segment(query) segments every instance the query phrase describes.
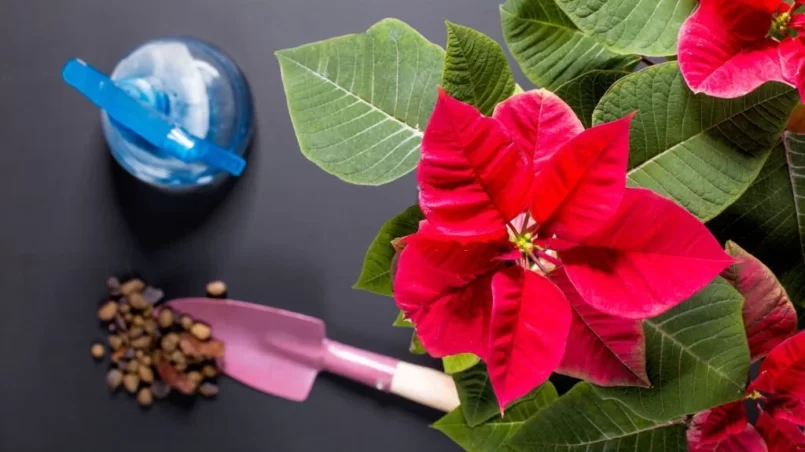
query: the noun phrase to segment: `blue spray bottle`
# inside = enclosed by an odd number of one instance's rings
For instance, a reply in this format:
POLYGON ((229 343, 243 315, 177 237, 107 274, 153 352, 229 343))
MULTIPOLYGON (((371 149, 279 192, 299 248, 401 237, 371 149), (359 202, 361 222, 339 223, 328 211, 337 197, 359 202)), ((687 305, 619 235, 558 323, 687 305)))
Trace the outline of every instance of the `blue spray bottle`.
POLYGON ((101 117, 104 134, 113 156, 129 172, 142 181, 166 190, 181 191, 214 184, 228 175, 239 176, 243 171, 246 163, 243 157, 252 136, 252 103, 249 88, 240 71, 229 57, 206 43, 190 39, 164 39, 150 42, 136 49, 119 63, 110 78, 78 58, 68 61, 63 70, 63 79, 103 110, 101 117))

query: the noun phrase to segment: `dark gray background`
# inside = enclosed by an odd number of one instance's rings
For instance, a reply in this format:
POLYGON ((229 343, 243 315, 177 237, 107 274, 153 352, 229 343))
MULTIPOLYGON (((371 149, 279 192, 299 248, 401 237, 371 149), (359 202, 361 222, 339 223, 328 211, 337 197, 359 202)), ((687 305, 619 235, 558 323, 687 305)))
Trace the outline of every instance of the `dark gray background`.
MULTIPOLYGON (((105 365, 95 364, 89 356, 90 342, 104 337, 93 315, 109 273, 137 270, 174 296, 201 295, 206 282, 217 277, 230 283, 230 295, 324 318, 332 338, 399 358, 414 359, 406 352, 410 332, 390 327, 397 312, 392 300, 352 290, 366 248, 383 221, 415 202, 415 184, 412 175, 380 188, 350 186, 324 173, 300 154, 287 112, 275 50, 349 33, 361 32, 383 17, 399 17, 437 44, 445 43, 443 17, 478 29, 501 41, 497 0, 0 0, 0 287, 0 451, 312 451, 316 450, 409 451, 458 450, 451 442, 428 426, 439 414, 333 377, 320 376, 307 403, 299 404, 262 395, 226 380, 216 401, 199 400, 192 408, 161 402, 146 412, 125 394, 110 396, 104 385, 105 365), (69 57, 80 57, 108 72, 124 54, 151 38, 185 34, 210 41, 234 56, 250 80, 254 96, 258 134, 245 175, 220 196, 177 201, 146 191, 113 163, 101 137, 98 111, 60 81, 60 68, 69 57)), ((437 365, 431 359, 414 360, 437 365)))

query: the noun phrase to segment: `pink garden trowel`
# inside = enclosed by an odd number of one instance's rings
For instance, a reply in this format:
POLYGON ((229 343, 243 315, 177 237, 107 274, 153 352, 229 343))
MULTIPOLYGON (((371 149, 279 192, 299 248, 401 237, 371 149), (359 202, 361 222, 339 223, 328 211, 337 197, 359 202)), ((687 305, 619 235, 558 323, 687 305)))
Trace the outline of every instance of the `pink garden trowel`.
POLYGON ((167 303, 169 307, 210 325, 216 338, 224 342, 226 350, 221 366, 226 374, 246 385, 263 392, 295 401, 304 401, 308 396, 319 371, 331 372, 445 412, 450 411, 459 405, 456 388, 451 377, 435 370, 399 361, 395 359, 359 349, 327 339, 324 322, 319 319, 270 307, 240 301, 199 298, 175 299, 167 303))

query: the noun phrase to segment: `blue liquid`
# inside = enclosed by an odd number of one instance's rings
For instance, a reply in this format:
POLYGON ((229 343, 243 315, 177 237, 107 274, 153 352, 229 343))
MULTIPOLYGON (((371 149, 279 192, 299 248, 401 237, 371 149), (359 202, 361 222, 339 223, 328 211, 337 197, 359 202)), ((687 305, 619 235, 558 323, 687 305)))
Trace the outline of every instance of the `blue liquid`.
MULTIPOLYGON (((174 123, 196 137, 209 141, 232 153, 243 156, 252 137, 252 108, 251 95, 245 79, 230 58, 208 44, 192 39, 163 39, 149 42, 135 50, 118 64, 111 76, 127 93, 164 114, 174 123)), ((227 174, 202 162, 186 163, 170 156, 111 119, 102 111, 102 125, 105 136, 114 157, 123 168, 142 181, 167 190, 180 191, 218 183, 225 178, 227 174)))

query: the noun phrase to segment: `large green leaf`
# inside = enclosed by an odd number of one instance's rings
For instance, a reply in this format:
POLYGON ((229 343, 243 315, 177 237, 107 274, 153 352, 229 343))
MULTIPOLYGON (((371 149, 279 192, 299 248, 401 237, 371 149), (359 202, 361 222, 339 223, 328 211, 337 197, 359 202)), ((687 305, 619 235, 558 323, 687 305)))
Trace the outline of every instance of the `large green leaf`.
POLYGON ((645 321, 647 373, 653 386, 649 388, 623 387, 597 389, 603 396, 616 398, 641 416, 659 421, 671 420, 741 398, 745 395, 745 385, 749 370, 750 359, 742 315, 743 298, 728 282, 719 278, 689 299, 662 315, 645 321))
POLYGON ((478 425, 470 425, 465 421, 466 415, 463 405, 452 411, 435 423, 433 427, 441 431, 466 450, 472 452, 494 452, 502 450, 506 443, 523 425, 527 420, 556 400, 557 396, 556 390, 550 382, 546 382, 534 391, 519 400, 509 407, 502 419, 497 413, 493 414, 494 418, 478 425))
POLYGON ((496 42, 482 33, 473 29, 446 21, 447 31, 447 45, 445 53, 444 72, 442 79, 442 86, 445 91, 457 99, 475 106, 484 114, 491 115, 496 105, 513 94, 515 85, 505 54, 496 42))
POLYGON ((676 61, 656 65, 620 79, 604 96, 593 114, 593 122, 597 124, 617 119, 639 110, 631 126, 628 185, 649 188, 676 201, 703 221, 712 219, 740 197, 757 175, 777 142, 788 117, 798 100, 796 91, 781 84, 768 84, 739 99, 717 99, 692 93, 683 80, 676 61))
POLYGON ((668 423, 659 423, 639 416, 617 401, 602 399, 595 389, 587 383, 579 383, 567 393, 529 419, 509 441, 508 446, 516 451, 539 452, 543 451, 590 452, 600 451, 613 452, 633 452, 654 451, 671 452, 688 450, 685 434, 686 427, 681 420, 668 423))
POLYGON ((613 70, 595 70, 586 73, 567 82, 559 87, 555 92, 560 97, 569 105, 580 119, 586 128, 592 127, 592 119, 595 108, 608 89, 619 79, 629 74, 627 71, 613 70))
POLYGON ((464 371, 454 374, 453 378, 456 385, 463 414, 467 424, 471 427, 477 426, 493 417, 499 413, 499 406, 496 397, 492 388, 486 365, 481 362, 464 371))
POLYGON ((696 0, 557 0, 560 7, 581 30, 598 40, 610 49, 618 53, 629 54, 634 53, 651 56, 675 55, 677 51, 677 37, 682 23, 692 12, 697 3, 696 0))
POLYGON ((553 89, 589 71, 599 69, 633 69, 639 61, 639 57, 618 55, 604 48, 601 43, 581 32, 559 8, 554 0, 508 0, 501 7, 501 20, 504 38, 513 56, 517 60, 526 76, 535 84, 549 89, 553 89))
POLYGON ((303 154, 326 171, 348 182, 367 185, 379 185, 396 179, 412 170, 417 165, 423 130, 435 104, 436 90, 442 71, 444 52, 403 22, 387 18, 373 26, 364 35, 348 35, 277 52, 291 119, 303 154))
POLYGON ((445 373, 452 374, 464 371, 471 368, 480 362, 480 358, 474 354, 468 353, 463 353, 461 354, 447 356, 442 359, 445 373))
MULTIPOLYGON (((787 160, 786 151, 782 145, 775 149, 757 178, 742 197, 716 218, 707 225, 720 240, 734 240, 769 267, 776 275, 785 288, 792 301, 801 307, 805 305, 805 261, 802 254, 802 246, 805 241, 798 218, 797 204, 792 180, 802 183, 790 170, 791 167, 805 165, 801 160, 805 145, 801 136, 788 135, 787 141, 792 165, 787 160)), ((796 196, 805 196, 800 186, 796 196)))
POLYGON ((391 263, 396 251, 392 245, 392 240, 412 234, 418 230, 419 223, 424 217, 418 205, 414 205, 384 223, 377 235, 370 245, 365 257, 361 274, 352 288, 363 290, 382 295, 392 296, 391 263))

